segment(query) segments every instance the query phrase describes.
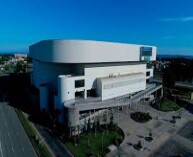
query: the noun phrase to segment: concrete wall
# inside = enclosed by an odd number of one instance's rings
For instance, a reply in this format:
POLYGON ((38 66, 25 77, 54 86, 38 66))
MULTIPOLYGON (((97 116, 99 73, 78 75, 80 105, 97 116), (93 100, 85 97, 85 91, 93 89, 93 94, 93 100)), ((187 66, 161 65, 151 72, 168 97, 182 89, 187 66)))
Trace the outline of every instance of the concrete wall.
POLYGON ((146 64, 139 64, 137 65, 133 65, 115 66, 101 67, 85 68, 85 85, 86 89, 96 88, 97 82, 96 80, 97 78, 108 77, 112 75, 118 76, 116 75, 122 75, 134 73, 142 73, 146 72, 146 64))
POLYGON ((74 73, 74 67, 66 64, 60 64, 50 63, 42 62, 35 60, 33 60, 33 69, 32 78, 32 82, 37 88, 42 84, 53 82, 57 82, 57 80, 58 76, 63 74, 65 75, 74 73))
POLYGON ((70 100, 74 100, 75 98, 75 92, 85 91, 85 87, 81 87, 77 88, 75 86, 75 81, 78 80, 83 80, 86 78, 83 76, 73 76, 75 77, 68 75, 70 76, 66 75, 60 75, 58 78, 58 96, 59 104, 63 105, 63 103, 70 100))
POLYGON ((103 101, 104 100, 114 98, 128 94, 135 93, 133 92, 138 92, 145 89, 146 87, 146 73, 139 73, 137 74, 133 74, 122 76, 113 77, 101 78, 97 79, 97 93, 100 94, 100 95, 103 101))
POLYGON ((147 78, 145 79, 153 78, 153 68, 149 69, 148 69, 145 71, 150 73, 150 75, 145 77, 147 78))
MULTIPOLYGON (((127 94, 136 92, 145 89, 146 85, 145 83, 146 81, 146 64, 139 64, 137 65, 116 66, 102 67, 85 68, 85 76, 70 76, 62 75, 58 77, 58 101, 59 99, 58 105, 63 105, 64 102, 75 99, 75 92, 85 91, 84 92, 85 96, 86 95, 86 91, 92 89, 90 88, 97 89, 97 94, 102 97, 102 100, 108 99, 127 94), (99 90, 100 86, 99 87, 100 84, 97 85, 97 78, 100 78, 112 76, 118 76, 117 78, 122 75, 132 74, 136 74, 134 73, 143 73, 143 83, 141 82, 131 82, 134 84, 128 84, 128 87, 122 87, 118 89, 112 91, 116 92, 112 94, 111 91, 104 92, 101 86, 101 90, 99 90), (84 80, 85 82, 85 87, 75 88, 75 81, 78 80, 84 80), (126 91, 125 88, 129 88, 126 91), (140 86, 140 88, 137 87, 140 86), (106 95, 103 94, 106 93, 106 95), (97 88, 98 85, 98 90, 97 88)), ((128 80, 132 78, 130 77, 129 76, 128 80)), ((136 80, 138 79, 136 76, 136 80)))

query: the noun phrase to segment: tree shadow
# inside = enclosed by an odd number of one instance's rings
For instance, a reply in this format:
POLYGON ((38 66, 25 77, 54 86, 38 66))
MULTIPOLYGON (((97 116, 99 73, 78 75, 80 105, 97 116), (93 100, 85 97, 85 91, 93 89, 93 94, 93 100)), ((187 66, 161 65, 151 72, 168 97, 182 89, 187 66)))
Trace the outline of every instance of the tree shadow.
POLYGON ((22 73, 20 74, 11 74, 5 77, 1 77, 0 80, 0 84, 2 84, 3 82, 4 87, 5 87, 3 91, 1 90, 3 93, 4 98, 2 99, 5 99, 1 101, 7 101, 9 105, 19 109, 26 113, 30 114, 34 114, 38 112, 39 108, 39 101, 37 96, 38 94, 38 92, 34 90, 32 86, 30 84, 30 74, 22 73))
POLYGON ((135 135, 140 138, 146 138, 144 136, 140 135, 135 135))
POLYGON ((129 146, 133 146, 133 143, 128 142, 127 145, 129 146))
POLYGON ((193 104, 187 101, 181 100, 182 99, 177 99, 177 103, 179 103, 181 107, 182 107, 190 113, 193 114, 193 104))
POLYGON ((49 126, 49 116, 45 114, 45 115, 40 112, 39 103, 39 91, 35 87, 31 86, 30 78, 30 74, 26 73, 24 73, 14 74, 16 73, 5 76, 0 77, 0 102, 7 102, 8 104, 9 105, 22 111, 28 114, 29 116, 29 120, 42 125, 47 126, 45 127, 49 126))

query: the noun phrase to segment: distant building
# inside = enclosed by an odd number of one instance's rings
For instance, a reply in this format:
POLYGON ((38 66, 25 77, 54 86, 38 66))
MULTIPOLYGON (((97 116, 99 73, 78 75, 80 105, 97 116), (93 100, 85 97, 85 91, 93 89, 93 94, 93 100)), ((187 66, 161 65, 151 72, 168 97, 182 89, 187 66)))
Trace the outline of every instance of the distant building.
POLYGON ((14 54, 14 56, 13 60, 17 62, 19 61, 23 61, 26 60, 27 56, 27 54, 21 54, 17 53, 19 54, 14 54))
MULTIPOLYGON (((87 115, 84 113, 89 113, 94 114, 105 108, 119 106, 119 103, 111 103, 122 97, 128 95, 131 97, 144 90, 149 86, 146 82, 153 77, 153 68, 146 65, 149 62, 156 60, 156 47, 152 46, 117 43, 83 40, 47 40, 36 43, 29 48, 30 52, 29 55, 32 59, 33 67, 32 80, 32 84, 38 88, 40 92, 40 106, 41 110, 46 112, 52 109, 56 109, 60 111, 58 117, 59 122, 74 126, 82 123, 82 115, 87 115)), ((160 89, 161 87, 155 89, 160 89)))

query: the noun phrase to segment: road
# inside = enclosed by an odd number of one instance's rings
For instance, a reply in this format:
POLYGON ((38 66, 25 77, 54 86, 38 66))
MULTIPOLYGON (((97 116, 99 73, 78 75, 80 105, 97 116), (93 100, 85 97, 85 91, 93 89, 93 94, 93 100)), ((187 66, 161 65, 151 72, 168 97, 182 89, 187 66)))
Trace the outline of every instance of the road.
POLYGON ((0 102, 0 157, 37 157, 37 156, 21 124, 13 108, 6 103, 2 102, 0 102))
POLYGON ((48 143, 50 147, 51 147, 54 154, 58 157, 70 157, 72 156, 70 152, 65 148, 64 149, 64 144, 62 144, 62 142, 58 139, 59 138, 55 136, 54 133, 50 132, 42 126, 37 124, 36 123, 36 127, 46 142, 47 143, 48 143))

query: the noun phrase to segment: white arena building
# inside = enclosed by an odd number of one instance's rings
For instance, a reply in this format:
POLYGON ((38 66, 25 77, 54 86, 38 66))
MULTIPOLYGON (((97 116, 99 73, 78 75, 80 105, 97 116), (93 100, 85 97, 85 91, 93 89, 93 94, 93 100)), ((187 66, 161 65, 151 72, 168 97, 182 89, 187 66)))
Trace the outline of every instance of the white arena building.
POLYGON ((153 68, 148 66, 148 63, 156 60, 156 47, 152 46, 117 43, 85 40, 44 40, 29 47, 30 55, 33 64, 32 83, 35 87, 39 89, 40 97, 40 109, 45 112, 49 112, 52 109, 59 110, 58 119, 60 123, 68 124, 70 126, 80 125, 82 122, 82 115, 85 113, 90 113, 89 117, 94 114, 98 114, 107 108, 112 107, 128 105, 140 100, 145 95, 149 95, 163 87, 154 85, 148 83, 153 76, 153 68))

